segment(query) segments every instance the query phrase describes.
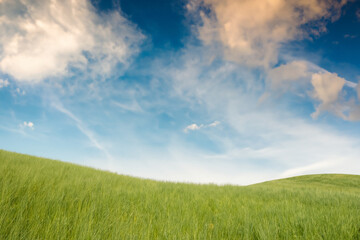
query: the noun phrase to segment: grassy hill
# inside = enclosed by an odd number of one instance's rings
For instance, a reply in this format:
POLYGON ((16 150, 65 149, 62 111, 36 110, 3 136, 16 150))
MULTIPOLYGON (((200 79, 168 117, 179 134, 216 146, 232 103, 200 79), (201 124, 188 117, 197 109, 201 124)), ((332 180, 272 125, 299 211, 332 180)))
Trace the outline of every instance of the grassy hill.
POLYGON ((360 176, 348 175, 312 175, 267 182, 244 187, 169 183, 146 180, 123 176, 66 163, 3 151, 0 150, 0 239, 182 239, 336 239, 360 239, 360 176))

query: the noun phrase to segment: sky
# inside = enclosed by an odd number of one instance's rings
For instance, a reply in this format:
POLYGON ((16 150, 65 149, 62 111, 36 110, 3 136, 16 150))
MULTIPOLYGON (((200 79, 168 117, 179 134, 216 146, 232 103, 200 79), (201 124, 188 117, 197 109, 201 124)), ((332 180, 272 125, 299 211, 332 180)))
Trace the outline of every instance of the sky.
POLYGON ((0 0, 0 149, 60 160, 132 176, 169 181, 245 185, 275 179, 306 174, 331 173, 360 174, 360 57, 360 1, 337 0, 114 0, 0 0))

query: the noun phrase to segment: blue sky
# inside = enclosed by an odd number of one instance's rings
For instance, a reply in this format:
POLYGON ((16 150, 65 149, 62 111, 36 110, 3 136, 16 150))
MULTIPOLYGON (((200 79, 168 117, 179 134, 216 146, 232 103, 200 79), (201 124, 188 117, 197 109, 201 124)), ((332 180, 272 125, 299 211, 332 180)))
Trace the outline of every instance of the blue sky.
POLYGON ((360 37, 360 3, 356 1, 214 0, 150 1, 140 0, 104 1, 97 0, 59 1, 38 0, 34 1, 0 0, 0 137, 0 148, 8 150, 66 161, 124 174, 153 179, 185 182, 246 184, 303 174, 324 173, 341 173, 360 174, 360 88, 359 49, 360 37))

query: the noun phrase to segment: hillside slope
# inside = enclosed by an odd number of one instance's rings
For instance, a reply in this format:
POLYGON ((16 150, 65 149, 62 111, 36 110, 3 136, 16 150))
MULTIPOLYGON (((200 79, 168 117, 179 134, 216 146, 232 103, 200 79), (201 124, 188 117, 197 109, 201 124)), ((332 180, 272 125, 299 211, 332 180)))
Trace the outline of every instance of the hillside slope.
POLYGON ((267 182, 244 187, 169 183, 146 180, 123 176, 66 163, 3 151, 0 150, 0 239, 337 239, 360 239, 360 176, 348 175, 312 175, 267 182))

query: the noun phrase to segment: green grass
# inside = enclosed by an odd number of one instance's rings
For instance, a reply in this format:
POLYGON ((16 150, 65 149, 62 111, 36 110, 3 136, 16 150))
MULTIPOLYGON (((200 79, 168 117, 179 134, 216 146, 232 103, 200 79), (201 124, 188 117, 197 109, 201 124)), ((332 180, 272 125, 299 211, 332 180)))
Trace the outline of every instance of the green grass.
POLYGON ((181 239, 335 239, 360 239, 360 176, 348 175, 312 175, 267 182, 243 187, 170 183, 139 179, 96 170, 62 162, 13 153, 0 150, 0 239, 181 239))

